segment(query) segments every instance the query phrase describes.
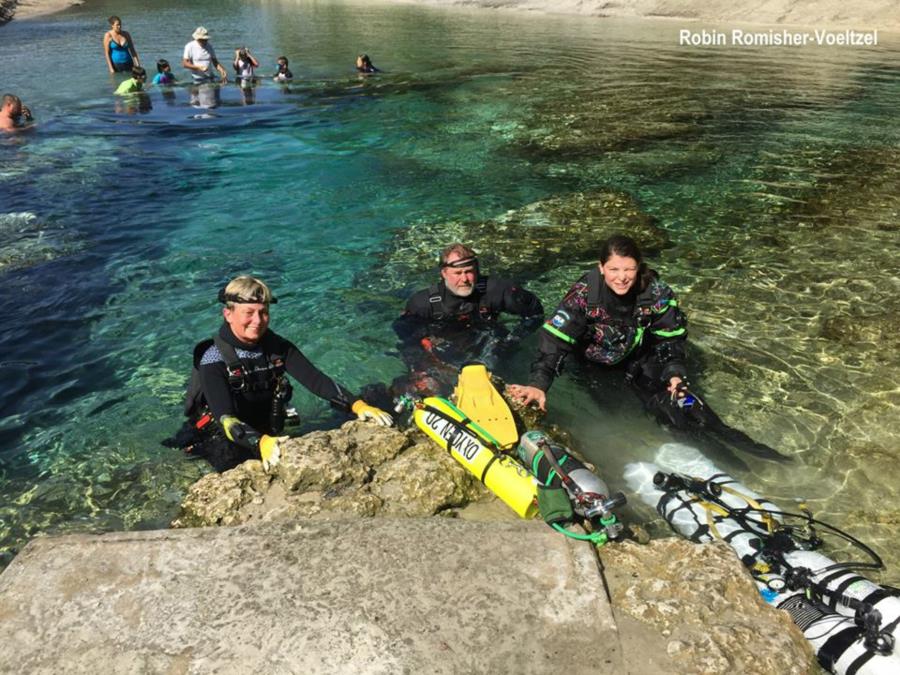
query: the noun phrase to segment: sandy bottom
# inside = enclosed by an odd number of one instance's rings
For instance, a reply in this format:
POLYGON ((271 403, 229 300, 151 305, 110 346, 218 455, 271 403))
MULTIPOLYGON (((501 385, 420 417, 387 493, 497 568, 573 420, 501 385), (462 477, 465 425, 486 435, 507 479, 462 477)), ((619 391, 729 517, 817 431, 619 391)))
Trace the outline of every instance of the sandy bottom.
POLYGON ((17 4, 14 16, 14 19, 26 19, 53 13, 61 11, 73 6, 84 4, 84 0, 20 0, 17 4))
MULTIPOLYGON (((873 29, 900 33, 900 4, 892 0, 859 0, 851 4, 843 0, 745 0, 739 3, 732 0, 386 0, 392 2, 446 6, 479 7, 489 9, 504 9, 602 17, 630 17, 665 18, 713 23, 776 24, 873 29)), ((85 0, 19 0, 14 18, 25 19, 61 11, 72 6, 83 4, 85 0)))

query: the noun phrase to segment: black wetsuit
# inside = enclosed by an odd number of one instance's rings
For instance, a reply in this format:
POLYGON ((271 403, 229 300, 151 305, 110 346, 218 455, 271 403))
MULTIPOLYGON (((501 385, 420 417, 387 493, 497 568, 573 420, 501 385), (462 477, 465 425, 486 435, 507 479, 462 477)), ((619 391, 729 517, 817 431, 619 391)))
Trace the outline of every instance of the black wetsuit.
POLYGON ((473 327, 494 323, 503 312, 519 316, 531 327, 535 327, 543 318, 543 306, 535 295, 513 281, 481 276, 477 281, 471 294, 466 297, 457 296, 448 290, 443 280, 429 288, 416 292, 407 303, 405 312, 394 324, 395 331, 405 341, 415 341, 430 334, 435 325, 473 327))
POLYGON ((219 422, 226 416, 234 417, 260 434, 276 435, 280 433, 279 420, 273 419, 273 403, 280 383, 285 372, 318 397, 328 400, 336 408, 348 412, 356 398, 349 391, 316 368, 294 344, 270 330, 266 332, 258 344, 252 347, 240 342, 225 322, 219 330, 218 338, 233 347, 240 364, 240 376, 230 372, 226 357, 215 343, 211 344, 200 354, 197 363, 202 395, 190 411, 188 425, 195 432, 189 440, 181 437, 185 430, 179 433, 180 445, 191 445, 193 453, 207 457, 217 470, 222 471, 232 467, 247 459, 259 457, 257 450, 228 440, 219 422), (208 410, 213 419, 200 430, 196 430, 196 424, 208 410))
POLYGON ((400 339, 402 356, 413 373, 432 371, 436 361, 456 369, 468 361, 482 360, 491 368, 501 346, 510 344, 536 328, 543 319, 543 306, 536 296, 513 281, 480 276, 471 294, 466 297, 457 296, 448 290, 443 280, 431 287, 417 292, 408 300, 404 314, 394 322, 393 327, 400 339), (515 329, 510 331, 498 321, 503 313, 520 317, 521 321, 515 329))

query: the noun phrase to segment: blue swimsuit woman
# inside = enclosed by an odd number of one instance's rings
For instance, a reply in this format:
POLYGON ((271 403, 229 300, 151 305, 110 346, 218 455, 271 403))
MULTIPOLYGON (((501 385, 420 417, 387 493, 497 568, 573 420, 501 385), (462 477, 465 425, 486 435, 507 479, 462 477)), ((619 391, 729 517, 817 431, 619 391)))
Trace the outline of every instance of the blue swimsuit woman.
POLYGON ((112 15, 109 19, 110 30, 105 33, 103 39, 103 50, 110 73, 119 72, 130 72, 133 66, 140 65, 140 60, 136 51, 133 40, 128 32, 121 29, 121 18, 112 15))

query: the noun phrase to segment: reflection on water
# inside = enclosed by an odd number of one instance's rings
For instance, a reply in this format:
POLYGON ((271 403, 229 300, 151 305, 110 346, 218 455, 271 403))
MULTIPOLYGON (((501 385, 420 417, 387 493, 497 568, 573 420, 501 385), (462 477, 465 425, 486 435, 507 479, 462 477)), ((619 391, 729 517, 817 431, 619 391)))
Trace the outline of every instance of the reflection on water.
MULTIPOLYGON (((173 1, 149 12, 135 3, 97 4, 32 24, 9 24, 0 51, 2 69, 18 54, 19 68, 2 76, 37 112, 41 132, 25 144, 0 143, 3 259, 0 311, 19 317, 2 334, 4 383, 0 429, 0 536, 8 554, 36 532, 160 526, 173 515, 184 488, 205 469, 156 445, 174 429, 191 346, 218 325, 215 289, 234 273, 252 271, 270 281, 280 299, 272 323, 332 375, 354 387, 395 378, 402 370, 389 326, 410 290, 431 283, 435 251, 450 238, 471 240, 492 272, 520 276, 550 307, 592 259, 599 241, 621 227, 637 233, 689 315, 695 383, 726 421, 795 458, 787 466, 738 457, 742 482, 783 502, 805 496, 817 514, 873 543, 891 567, 887 580, 900 580, 900 558, 890 545, 898 524, 898 334, 891 320, 900 307, 896 257, 900 74, 889 38, 876 50, 691 49, 677 46, 677 25, 492 14, 301 1, 261 5, 203 2, 189 12, 173 1), (285 85, 148 88, 144 109, 116 108, 97 50, 103 15, 123 14, 144 55, 175 61, 201 9, 222 51, 252 35, 265 71, 286 53, 297 79, 285 85), (23 74, 47 69, 51 53, 72 54, 72 78, 49 90, 23 74), (353 70, 353 58, 364 48, 386 72, 360 80, 353 70), (22 49, 38 32, 48 51, 22 49)), ((551 418, 573 432, 575 444, 601 467, 612 489, 623 489, 622 468, 629 461, 649 460, 672 436, 647 418, 615 382, 574 372, 553 386, 551 418)), ((301 394, 297 400, 309 426, 333 419, 316 400, 301 394)), ((534 339, 501 371, 510 381, 525 378, 534 339)), ((635 505, 632 517, 652 518, 635 505)))

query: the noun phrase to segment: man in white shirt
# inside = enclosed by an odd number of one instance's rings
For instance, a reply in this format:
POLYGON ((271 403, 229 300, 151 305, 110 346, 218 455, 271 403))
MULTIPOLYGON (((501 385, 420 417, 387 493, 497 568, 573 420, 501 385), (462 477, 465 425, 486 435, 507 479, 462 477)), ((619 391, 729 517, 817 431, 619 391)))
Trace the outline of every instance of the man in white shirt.
POLYGON ((207 29, 201 26, 196 29, 192 35, 193 40, 185 45, 182 63, 183 67, 191 71, 195 83, 207 82, 215 80, 214 68, 220 75, 223 83, 227 83, 227 73, 224 67, 219 63, 212 45, 209 42, 209 35, 207 29))

